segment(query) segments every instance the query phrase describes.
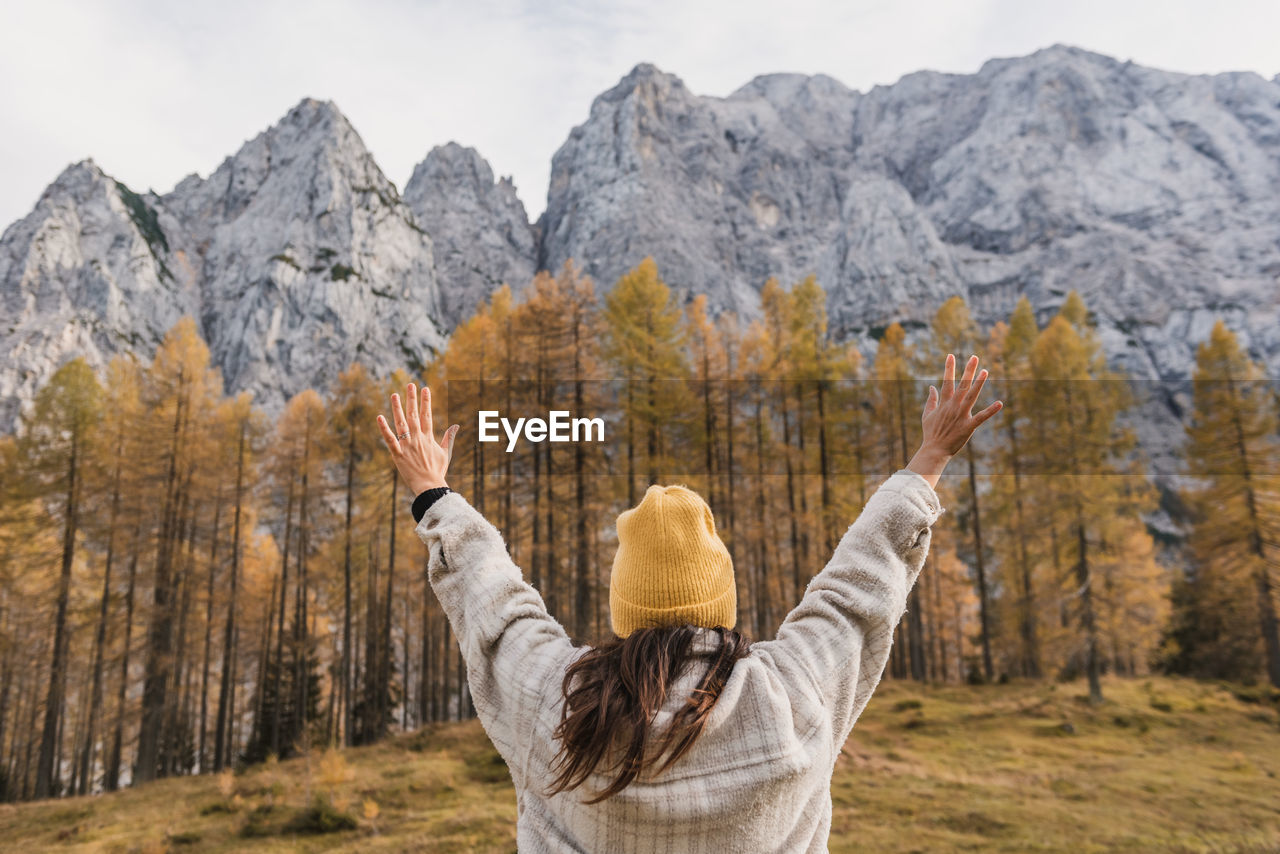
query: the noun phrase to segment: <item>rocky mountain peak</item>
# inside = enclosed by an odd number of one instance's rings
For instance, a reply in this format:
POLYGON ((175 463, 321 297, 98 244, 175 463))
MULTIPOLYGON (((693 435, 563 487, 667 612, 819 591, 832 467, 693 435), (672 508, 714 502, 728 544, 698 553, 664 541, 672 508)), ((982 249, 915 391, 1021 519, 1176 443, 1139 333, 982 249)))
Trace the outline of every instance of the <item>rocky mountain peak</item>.
POLYGON ((777 105, 784 105, 794 98, 814 98, 856 95, 855 91, 827 75, 808 75, 797 73, 774 73, 763 75, 759 75, 733 92, 728 99, 740 99, 763 98, 777 105))
POLYGON ((645 98, 664 97, 689 93, 682 80, 675 75, 663 71, 651 63, 640 63, 624 76, 615 86, 598 96, 595 101, 616 102, 638 94, 645 98))
POLYGON ((168 264, 168 238, 175 229, 171 216, 150 196, 138 195, 87 159, 67 167, 43 193, 32 212, 6 229, 0 240, 0 368, 0 425, 7 429, 15 424, 20 408, 65 361, 81 355, 101 369, 112 354, 124 350, 149 350, 191 305, 192 295, 168 264))
POLYGON ((1272 331, 1280 219, 1280 92, 1274 82, 1249 74, 1187 75, 1150 69, 1062 43, 1023 57, 990 60, 975 75, 919 72, 861 95, 827 78, 787 74, 761 76, 722 100, 650 84, 646 98, 634 96, 662 72, 640 68, 599 99, 556 156, 543 229, 543 261, 551 268, 571 256, 606 283, 651 253, 671 282, 710 295, 713 307, 751 310, 753 296, 770 275, 790 282, 815 272, 830 294, 832 327, 841 335, 869 335, 891 317, 923 323, 946 296, 964 293, 984 322, 1005 316, 1022 294, 1046 317, 1074 287, 1093 305, 1113 359, 1140 377, 1187 377, 1195 353, 1184 337, 1213 312, 1223 313, 1274 367, 1280 367, 1280 333, 1272 331), (1267 306, 1265 317, 1238 313, 1242 304, 1267 306))
POLYGON ((509 177, 495 181, 491 166, 476 150, 453 142, 433 148, 415 168, 403 194, 418 223, 432 236, 440 281, 442 318, 449 328, 462 321, 499 286, 506 282, 517 289, 532 278, 538 254, 534 231, 529 223, 527 213, 509 177))
POLYGON ((418 193, 428 188, 430 180, 453 179, 476 185, 489 185, 495 183, 491 166, 475 149, 450 141, 444 145, 433 147, 428 153, 425 159, 416 166, 410 179, 405 188, 404 198, 408 202, 414 194, 409 188, 413 186, 418 193))
POLYGON ((342 197, 369 193, 385 206, 394 208, 400 203, 393 184, 384 176, 355 129, 331 101, 303 100, 288 112, 284 118, 243 145, 235 154, 227 158, 207 180, 184 180, 170 195, 173 204, 179 204, 187 217, 206 218, 215 213, 218 220, 240 217, 260 191, 272 196, 272 187, 305 185, 308 191, 302 198, 291 201, 303 203, 311 215, 321 218, 342 197))
POLYGON ((183 181, 163 202, 181 213, 187 237, 186 260, 197 270, 202 292, 202 325, 230 387, 259 389, 269 405, 279 403, 299 386, 323 387, 361 354, 382 374, 404 364, 425 363, 444 338, 438 323, 441 309, 431 241, 374 160, 356 131, 332 102, 304 99, 276 124, 249 141, 204 181, 183 181))
POLYGON ((1176 380, 1189 376, 1197 342, 1221 316, 1256 357, 1280 375, 1280 81, 1249 73, 1189 75, 1156 70, 1059 43, 1027 56, 990 60, 975 75, 920 71, 861 94, 824 75, 762 74, 725 98, 695 96, 676 75, 642 63, 600 96, 554 157, 545 215, 533 228, 514 189, 475 150, 453 143, 430 150, 400 196, 334 103, 306 98, 204 178, 192 174, 166 195, 135 194, 87 161, 69 167, 0 242, 0 295, 9 325, 0 329, 0 383, 6 419, 68 353, 146 349, 180 312, 196 314, 232 390, 250 387, 270 406, 304 385, 321 385, 357 355, 377 371, 421 360, 501 282, 517 285, 572 258, 605 288, 649 254, 681 294, 706 293, 712 310, 754 314, 766 279, 794 282, 814 273, 828 292, 831 331, 872 351, 878 330, 897 319, 919 335, 942 300, 961 293, 984 324, 1005 316, 1026 295, 1044 321, 1073 288, 1086 297, 1111 362, 1141 378, 1176 380))
POLYGON ((5 234, 0 293, 18 321, 0 332, 0 345, 20 368, 0 372, 0 389, 7 401, 0 417, 10 424, 19 404, 67 357, 83 353, 99 369, 115 351, 136 350, 145 357, 183 313, 195 316, 230 392, 249 388, 263 405, 273 409, 302 387, 326 388, 335 375, 359 358, 378 374, 425 363, 443 343, 440 300, 430 239, 334 103, 305 98, 278 122, 249 141, 205 179, 192 174, 165 196, 135 194, 87 162, 71 166, 49 189, 34 213, 5 234))
POLYGON ((1107 55, 1065 43, 1055 43, 1046 47, 1038 49, 1027 56, 989 60, 984 66, 1002 62, 1019 63, 1025 65, 1069 64, 1073 63, 1090 64, 1100 67, 1111 68, 1122 67, 1129 64, 1107 55))
POLYGON ((90 185, 108 180, 105 174, 92 158, 86 158, 64 168, 45 191, 44 195, 49 195, 56 192, 60 189, 68 189, 90 185))

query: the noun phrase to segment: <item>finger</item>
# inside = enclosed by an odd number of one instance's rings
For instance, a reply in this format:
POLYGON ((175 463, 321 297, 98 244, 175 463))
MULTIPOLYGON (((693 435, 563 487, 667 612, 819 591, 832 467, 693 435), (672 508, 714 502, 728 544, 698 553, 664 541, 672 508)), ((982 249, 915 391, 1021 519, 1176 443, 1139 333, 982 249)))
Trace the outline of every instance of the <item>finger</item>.
POLYGON ((929 388, 929 392, 925 406, 925 415, 931 412, 938 406, 938 393, 936 388, 932 384, 929 388))
POLYGON ((395 429, 395 434, 397 437, 408 432, 408 426, 406 416, 398 394, 393 393, 391 397, 392 401, 392 410, 395 429))
POLYGON ((421 423, 424 427, 424 432, 432 436, 431 430, 433 423, 430 392, 428 386, 424 384, 420 390, 420 402, 419 407, 421 423))
POLYGON ((419 417, 417 387, 411 382, 406 385, 406 390, 405 399, 407 407, 407 423, 412 435, 416 435, 421 432, 421 423, 419 417))
POLYGON ((998 400, 982 410, 974 416, 975 428, 980 425, 993 416, 1003 408, 1003 402, 998 400))
POLYGON ((978 397, 989 375, 985 369, 979 372, 973 384, 965 398, 965 402, 969 408, 972 408, 978 397))
POLYGON ((388 449, 393 455, 397 455, 401 453, 401 449, 399 443, 383 415, 379 414, 377 417, 377 422, 383 439, 388 449))
POLYGON ((953 354, 948 354, 945 363, 943 377, 941 383, 941 397, 948 400, 954 393, 955 389, 955 358, 953 354))
POLYGON ((432 397, 429 388, 423 386, 423 409, 422 426, 423 432, 434 440, 434 424, 432 412, 432 397))
POLYGON ((445 434, 442 445, 446 450, 448 454, 448 458, 451 459, 455 444, 457 434, 461 425, 454 424, 449 427, 445 434))
POLYGON ((963 392, 968 389, 973 379, 978 363, 978 357, 974 354, 967 362, 958 388, 963 392))

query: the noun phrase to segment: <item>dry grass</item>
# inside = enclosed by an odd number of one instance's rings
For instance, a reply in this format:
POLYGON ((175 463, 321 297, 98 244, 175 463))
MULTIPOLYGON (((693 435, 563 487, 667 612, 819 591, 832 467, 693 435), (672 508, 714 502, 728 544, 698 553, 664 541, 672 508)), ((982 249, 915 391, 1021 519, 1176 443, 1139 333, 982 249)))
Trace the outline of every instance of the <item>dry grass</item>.
MULTIPOLYGON (((1083 686, 1033 683, 983 687, 922 687, 893 683, 883 684, 842 755, 833 781, 832 851, 1072 851, 1259 852, 1280 850, 1280 716, 1263 695, 1188 680, 1107 680, 1107 703, 1095 708, 1083 699, 1083 686)), ((353 851, 512 852, 515 848, 515 804, 509 776, 476 721, 431 727, 377 746, 256 767, 240 775, 168 780, 113 795, 0 807, 0 849, 20 851, 112 852, 353 851)))

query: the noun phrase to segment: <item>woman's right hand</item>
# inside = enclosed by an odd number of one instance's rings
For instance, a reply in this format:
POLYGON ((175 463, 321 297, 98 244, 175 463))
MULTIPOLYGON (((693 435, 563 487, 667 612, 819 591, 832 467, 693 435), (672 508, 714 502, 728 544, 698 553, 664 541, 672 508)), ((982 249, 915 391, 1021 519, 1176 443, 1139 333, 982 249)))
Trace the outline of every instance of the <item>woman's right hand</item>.
POLYGON ((971 412, 988 375, 986 370, 977 371, 979 360, 976 355, 971 356, 958 385, 955 381, 955 356, 948 354, 946 361, 940 390, 931 385, 922 417, 923 437, 920 449, 907 468, 922 475, 934 486, 949 460, 964 447, 978 427, 1002 409, 1003 403, 997 400, 976 414, 971 412))
POLYGON ((378 414, 377 421, 381 434, 399 474, 414 495, 430 489, 447 486, 445 479, 459 426, 455 424, 446 430, 442 442, 437 442, 434 436, 430 389, 422 386, 420 396, 414 383, 406 385, 407 415, 398 394, 391 394, 392 411, 395 427, 394 433, 383 414, 378 414))

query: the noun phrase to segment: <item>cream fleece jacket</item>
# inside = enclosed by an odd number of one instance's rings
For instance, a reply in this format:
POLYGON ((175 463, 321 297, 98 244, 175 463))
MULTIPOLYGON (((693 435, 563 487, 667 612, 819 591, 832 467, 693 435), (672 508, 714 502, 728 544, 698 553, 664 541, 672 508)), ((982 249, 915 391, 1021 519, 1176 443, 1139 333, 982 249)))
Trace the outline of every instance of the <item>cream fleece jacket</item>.
MULTIPOLYGON (((416 530, 430 550, 429 579, 461 645, 477 716, 512 773, 518 804, 517 838, 520 852, 589 852, 601 854, 668 852, 707 854, 826 851, 832 813, 830 782, 837 755, 883 674, 895 630, 929 548, 932 525, 942 511, 937 494, 920 475, 903 469, 881 484, 772 640, 753 643, 749 655, 737 663, 692 751, 658 777, 645 776, 601 804, 584 805, 583 788, 544 797, 557 745, 552 733, 561 718, 563 672, 585 648, 576 647, 510 558, 500 533, 457 493, 446 494, 427 510, 416 530)), ((660 734, 706 668, 690 667, 677 682, 654 726, 660 734)), ((703 654, 715 647, 715 633, 702 631, 694 645, 703 654)), ((591 793, 601 790, 610 778, 595 774, 586 784, 591 793)))

